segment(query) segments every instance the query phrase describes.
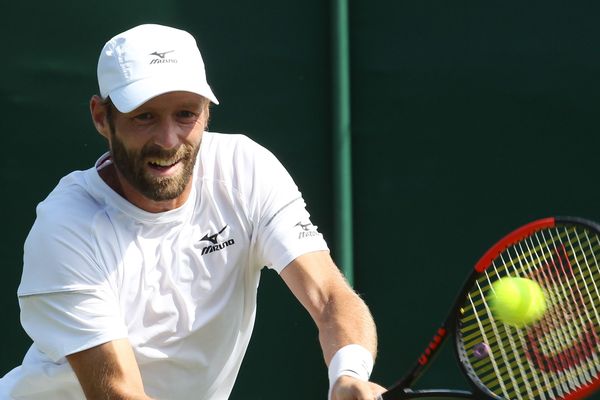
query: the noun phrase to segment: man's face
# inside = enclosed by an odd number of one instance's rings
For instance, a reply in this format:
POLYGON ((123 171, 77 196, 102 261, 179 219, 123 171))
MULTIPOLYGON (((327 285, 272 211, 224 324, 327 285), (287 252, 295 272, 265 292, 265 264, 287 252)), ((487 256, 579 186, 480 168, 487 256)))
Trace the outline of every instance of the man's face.
POLYGON ((172 92, 154 98, 130 113, 124 114, 112 109, 112 127, 109 141, 113 162, 121 175, 130 187, 150 200, 157 201, 173 200, 181 196, 190 181, 199 149, 202 136, 208 117, 208 102, 200 96, 186 92, 172 92))

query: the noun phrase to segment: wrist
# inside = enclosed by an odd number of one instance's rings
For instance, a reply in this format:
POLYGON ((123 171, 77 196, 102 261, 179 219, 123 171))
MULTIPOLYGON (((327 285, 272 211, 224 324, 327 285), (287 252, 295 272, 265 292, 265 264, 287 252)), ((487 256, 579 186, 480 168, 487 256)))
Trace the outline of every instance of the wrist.
POLYGON ((336 381, 342 376, 350 376, 364 381, 368 381, 373 368, 374 362, 371 352, 362 346, 357 344, 350 344, 341 348, 335 353, 330 362, 328 370, 329 384, 330 392, 336 381))

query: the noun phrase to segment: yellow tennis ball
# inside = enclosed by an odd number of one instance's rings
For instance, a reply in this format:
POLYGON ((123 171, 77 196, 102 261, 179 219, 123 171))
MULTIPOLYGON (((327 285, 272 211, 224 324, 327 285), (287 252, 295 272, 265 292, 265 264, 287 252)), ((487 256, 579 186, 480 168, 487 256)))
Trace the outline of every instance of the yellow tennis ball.
POLYGON ((520 328, 531 324, 537 321, 542 317, 546 310, 546 299, 543 291, 538 283, 530 279, 515 277, 503 278, 493 283, 490 295, 490 304, 492 312, 495 318, 509 325, 520 328))

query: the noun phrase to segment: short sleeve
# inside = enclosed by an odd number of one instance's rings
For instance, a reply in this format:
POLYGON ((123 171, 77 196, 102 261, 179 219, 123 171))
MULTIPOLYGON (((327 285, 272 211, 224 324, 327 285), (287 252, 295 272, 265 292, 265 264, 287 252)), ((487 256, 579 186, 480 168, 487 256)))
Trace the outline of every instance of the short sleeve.
POLYGON ((257 253, 262 264, 279 272, 292 261, 299 256, 306 253, 328 249, 326 242, 316 226, 312 224, 305 202, 300 191, 290 175, 276 157, 261 146, 257 152, 253 193, 253 208, 258 216, 257 235, 257 253))
POLYGON ((95 214, 87 211, 85 199, 74 199, 77 205, 51 198, 38 206, 36 220, 25 242, 23 272, 18 292, 22 325, 37 347, 55 361, 65 356, 109 341, 127 336, 127 330, 122 315, 110 267, 104 258, 100 260, 95 239, 99 229, 106 235, 111 227, 99 228, 101 224, 111 225, 95 214))
POLYGON ((317 226, 313 225, 310 219, 310 215, 306 210, 304 201, 300 198, 292 203, 284 206, 269 220, 261 230, 260 236, 263 238, 261 246, 262 252, 264 256, 266 266, 275 270, 279 273, 291 262, 297 257, 310 252, 325 250, 329 250, 327 245, 321 233, 318 232, 317 226))
POLYGON ((19 297, 19 302, 21 309, 21 322, 25 330, 33 340, 36 347, 56 362, 62 357, 114 340, 127 337, 127 329, 122 319, 114 312, 118 307, 111 293, 107 293, 101 289, 87 291, 83 290, 39 294, 19 297))

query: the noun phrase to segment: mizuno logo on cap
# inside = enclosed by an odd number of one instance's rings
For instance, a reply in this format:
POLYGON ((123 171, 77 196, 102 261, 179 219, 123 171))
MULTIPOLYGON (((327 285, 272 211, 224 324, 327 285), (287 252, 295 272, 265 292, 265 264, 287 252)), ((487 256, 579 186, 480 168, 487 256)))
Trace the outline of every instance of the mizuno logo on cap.
POLYGON ((164 59, 166 54, 173 52, 175 51, 173 50, 169 50, 171 51, 162 52, 158 52, 156 51, 152 53, 150 53, 150 55, 154 55, 162 59, 164 59))
POLYGON ((176 50, 168 50, 170 51, 160 52, 156 51, 152 53, 148 54, 156 57, 158 58, 153 58, 150 62, 150 64, 173 63, 177 63, 178 61, 177 59, 173 58, 165 58, 166 54, 168 54, 173 52, 176 50))

